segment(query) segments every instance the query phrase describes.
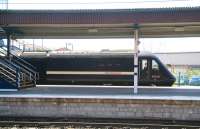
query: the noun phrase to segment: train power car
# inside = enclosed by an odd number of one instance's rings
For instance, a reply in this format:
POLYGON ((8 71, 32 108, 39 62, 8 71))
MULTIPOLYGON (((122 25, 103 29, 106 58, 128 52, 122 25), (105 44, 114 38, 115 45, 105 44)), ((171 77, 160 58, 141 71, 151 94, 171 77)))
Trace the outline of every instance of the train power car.
MULTIPOLYGON (((21 55, 24 59, 36 67, 39 73, 40 77, 38 84, 89 84, 96 85, 94 84, 103 85, 133 85, 133 81, 134 71, 133 73, 134 65, 134 58, 133 53, 98 53, 94 54, 60 54, 40 55, 33 55, 27 54, 21 55)), ((171 86, 175 82, 175 78, 162 63, 157 57, 151 54, 139 54, 139 85, 148 85, 171 86)))

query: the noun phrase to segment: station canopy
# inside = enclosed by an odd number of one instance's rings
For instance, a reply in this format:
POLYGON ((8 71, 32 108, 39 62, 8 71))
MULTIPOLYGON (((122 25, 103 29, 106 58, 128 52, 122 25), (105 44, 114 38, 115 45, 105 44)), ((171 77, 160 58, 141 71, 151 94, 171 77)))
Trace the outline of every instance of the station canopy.
POLYGON ((143 9, 109 9, 87 10, 1 10, 0 15, 0 36, 5 38, 6 34, 11 34, 15 38, 26 38, 24 39, 40 38, 51 39, 62 38, 66 39, 67 38, 133 38, 134 29, 139 29, 140 37, 146 38, 161 37, 200 37, 200 7, 184 7, 178 8, 165 8, 143 9))

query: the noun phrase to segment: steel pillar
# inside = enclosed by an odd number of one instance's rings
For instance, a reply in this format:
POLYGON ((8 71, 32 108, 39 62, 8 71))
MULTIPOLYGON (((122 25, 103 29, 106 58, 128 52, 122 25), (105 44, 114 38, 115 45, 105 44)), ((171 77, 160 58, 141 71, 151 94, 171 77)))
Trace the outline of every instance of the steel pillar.
POLYGON ((138 63, 138 57, 139 49, 138 51, 139 46, 138 48, 139 44, 139 34, 137 33, 139 33, 138 29, 135 29, 134 34, 135 41, 134 46, 134 94, 137 94, 138 92, 138 70, 139 66, 138 63))
POLYGON ((7 34, 7 57, 10 58, 10 49, 11 39, 11 35, 9 34, 7 34))

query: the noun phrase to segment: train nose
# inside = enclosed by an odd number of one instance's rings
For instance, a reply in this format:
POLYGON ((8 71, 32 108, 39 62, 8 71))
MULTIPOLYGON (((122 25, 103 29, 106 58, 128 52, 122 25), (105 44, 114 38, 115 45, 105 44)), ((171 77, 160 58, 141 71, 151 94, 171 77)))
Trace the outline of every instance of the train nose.
POLYGON ((171 85, 173 85, 174 84, 176 80, 175 76, 171 75, 170 80, 171 85))

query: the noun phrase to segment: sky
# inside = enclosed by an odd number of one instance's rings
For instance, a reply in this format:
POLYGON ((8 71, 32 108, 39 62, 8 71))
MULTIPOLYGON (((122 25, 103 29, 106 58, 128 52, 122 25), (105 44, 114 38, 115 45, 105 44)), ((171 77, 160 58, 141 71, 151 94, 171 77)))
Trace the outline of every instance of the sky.
MULTIPOLYGON (((174 7, 189 7, 200 6, 200 0, 100 0, 102 1, 87 0, 48 0, 0 0, 0 8, 3 9, 9 8, 7 9, 107 9, 142 8, 153 8, 174 7), (9 5, 4 4, 2 3, 7 3, 8 1, 9 5)), ((133 49, 134 39, 59 39, 61 40, 56 39, 52 40, 44 39, 43 42, 43 46, 52 49, 57 49, 66 46, 66 43, 73 44, 74 50, 81 50, 98 51, 102 49, 108 49, 112 50, 121 49, 133 49)), ((200 51, 200 38, 196 38, 170 38, 144 39, 140 39, 141 43, 139 47, 141 51, 160 52, 181 52, 200 51)), ((43 40, 37 39, 33 42, 37 45, 41 45, 43 40)), ((19 42, 25 42, 31 44, 34 40, 26 40, 24 39, 19 42)))
MULTIPOLYGON (((42 43, 44 48, 48 48, 52 50, 53 50, 66 47, 67 43, 70 50, 71 48, 73 43, 73 50, 76 51, 101 51, 102 49, 117 50, 133 50, 134 44, 134 39, 42 39, 35 39, 34 41, 30 39, 23 39, 18 41, 23 42, 27 44, 33 44, 33 43, 38 46, 42 46, 42 43)), ((140 51, 146 51, 155 53, 172 52, 200 52, 200 38, 196 37, 188 37, 184 38, 150 38, 140 39, 141 44, 139 46, 140 51)))

